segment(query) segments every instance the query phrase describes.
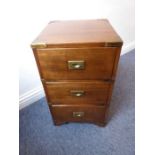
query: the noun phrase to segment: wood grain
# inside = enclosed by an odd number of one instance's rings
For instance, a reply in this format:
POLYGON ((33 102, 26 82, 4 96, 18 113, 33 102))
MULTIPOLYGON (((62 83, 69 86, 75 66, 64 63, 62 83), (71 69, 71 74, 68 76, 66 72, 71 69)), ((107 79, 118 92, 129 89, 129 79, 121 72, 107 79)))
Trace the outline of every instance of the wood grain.
POLYGON ((68 81, 64 82, 58 81, 60 82, 48 82, 45 84, 43 85, 45 86, 47 90, 47 94, 49 99, 49 104, 53 105, 60 105, 64 104, 73 105, 89 104, 98 105, 105 105, 107 102, 109 92, 110 94, 109 90, 111 83, 107 82, 95 81, 86 81, 84 82, 79 80, 78 82, 68 81), (72 95, 71 91, 83 91, 85 95, 81 96, 76 96, 72 95))
POLYGON ((100 20, 88 20, 66 21, 54 21, 50 22, 47 26, 34 41, 31 45, 36 61, 45 92, 49 108, 53 117, 55 125, 60 125, 67 122, 88 122, 103 126, 105 125, 113 89, 117 71, 118 64, 120 56, 121 48, 123 44, 122 40, 112 27, 109 22, 105 18, 100 20), (75 61, 84 63, 84 67, 81 69, 69 69, 68 65, 68 61, 75 61), (80 91, 85 94, 79 97, 77 97, 70 92, 80 91))
POLYGON ((122 46, 122 41, 118 34, 115 31, 107 19, 102 19, 98 20, 84 20, 64 21, 56 21, 50 22, 40 34, 34 41, 33 44, 36 44, 41 42, 47 44, 47 47, 59 47, 57 48, 64 47, 75 47, 92 46, 122 46))
POLYGON ((119 52, 116 47, 115 49, 114 47, 110 48, 111 47, 105 48, 101 48, 97 47, 99 48, 69 48, 47 49, 37 49, 36 54, 37 55, 41 70, 41 74, 42 78, 48 81, 49 80, 53 80, 62 79, 60 80, 81 79, 79 80, 85 79, 89 80, 96 79, 104 80, 105 79, 111 79, 113 71, 114 64, 115 58, 119 53, 119 52), (69 71, 67 62, 70 60, 84 60, 85 62, 85 69, 81 70, 70 70, 69 71))
POLYGON ((104 125, 105 123, 105 118, 104 120, 105 114, 105 107, 103 106, 95 106, 91 105, 87 106, 67 106, 69 105, 60 106, 52 105, 54 106, 49 106, 51 111, 53 115, 54 122, 57 126, 58 125, 68 122, 87 122, 94 123, 100 125, 104 125), (83 112, 84 114, 84 116, 80 117, 73 117, 73 112, 83 112))

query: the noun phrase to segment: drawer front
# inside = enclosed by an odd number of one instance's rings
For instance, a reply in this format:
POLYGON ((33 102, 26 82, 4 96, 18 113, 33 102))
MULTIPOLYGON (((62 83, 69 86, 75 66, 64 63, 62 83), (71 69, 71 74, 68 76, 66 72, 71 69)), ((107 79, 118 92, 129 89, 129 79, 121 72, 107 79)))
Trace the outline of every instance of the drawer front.
POLYGON ((78 82, 72 82, 66 81, 68 82, 47 82, 45 85, 47 91, 46 91, 51 104, 59 104, 57 105, 66 104, 72 104, 76 105, 83 104, 93 104, 102 105, 106 104, 110 86, 110 85, 112 85, 107 82, 92 81, 94 82, 87 81, 83 82, 82 81, 78 82))
POLYGON ((117 54, 119 53, 117 48, 113 47, 105 48, 97 47, 99 48, 72 48, 52 49, 38 49, 35 51, 38 62, 38 66, 39 66, 42 78, 46 80, 59 80, 59 79, 63 80, 67 80, 72 79, 70 80, 79 79, 79 80, 83 79, 87 80, 102 79, 108 79, 112 77, 113 71, 115 64, 115 59, 117 54))
POLYGON ((54 121, 58 123, 69 122, 89 122, 104 123, 105 113, 106 108, 103 106, 94 106, 88 105, 90 106, 50 106, 50 109, 53 115, 53 117, 54 121))

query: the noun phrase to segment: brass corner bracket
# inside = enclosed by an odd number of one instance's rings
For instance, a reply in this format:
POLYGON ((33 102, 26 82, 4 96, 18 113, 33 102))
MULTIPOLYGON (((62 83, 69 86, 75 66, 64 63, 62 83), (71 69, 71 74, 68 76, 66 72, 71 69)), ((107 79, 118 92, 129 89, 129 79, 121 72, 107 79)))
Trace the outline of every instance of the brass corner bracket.
POLYGON ((42 42, 38 43, 32 43, 31 46, 33 48, 46 48, 47 46, 47 44, 42 42))

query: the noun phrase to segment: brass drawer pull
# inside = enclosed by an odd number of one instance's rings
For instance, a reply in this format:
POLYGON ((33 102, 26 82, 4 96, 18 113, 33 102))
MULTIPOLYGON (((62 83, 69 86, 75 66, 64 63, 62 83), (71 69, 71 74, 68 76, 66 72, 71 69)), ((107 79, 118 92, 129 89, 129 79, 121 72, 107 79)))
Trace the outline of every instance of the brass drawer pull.
POLYGON ((78 60, 80 61, 68 61, 68 68, 73 70, 84 69, 85 68, 85 64, 83 60, 78 60))
POLYGON ((81 90, 71 90, 70 92, 72 96, 79 97, 84 96, 85 92, 81 90))
POLYGON ((84 112, 73 112, 73 117, 78 117, 79 118, 84 116, 84 112))

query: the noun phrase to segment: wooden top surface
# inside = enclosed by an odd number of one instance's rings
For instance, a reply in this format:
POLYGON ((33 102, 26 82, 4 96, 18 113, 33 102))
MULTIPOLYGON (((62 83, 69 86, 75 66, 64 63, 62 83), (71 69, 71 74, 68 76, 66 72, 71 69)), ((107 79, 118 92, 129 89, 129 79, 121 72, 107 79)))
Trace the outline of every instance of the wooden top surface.
POLYGON ((108 20, 104 19, 101 19, 97 20, 85 20, 65 21, 54 21, 50 22, 40 34, 33 42, 32 45, 43 43, 50 47, 54 46, 55 47, 65 46, 69 46, 73 47, 74 45, 79 46, 85 45, 86 46, 91 44, 91 46, 95 45, 98 46, 122 46, 122 41, 118 34, 115 31, 110 24, 108 20))

